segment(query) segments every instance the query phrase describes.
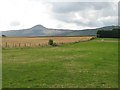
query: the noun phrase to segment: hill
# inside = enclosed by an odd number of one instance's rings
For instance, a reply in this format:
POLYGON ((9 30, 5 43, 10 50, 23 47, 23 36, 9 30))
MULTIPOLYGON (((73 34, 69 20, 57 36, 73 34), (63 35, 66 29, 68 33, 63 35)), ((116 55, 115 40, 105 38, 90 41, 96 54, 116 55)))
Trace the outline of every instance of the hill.
POLYGON ((97 31, 100 30, 113 30, 111 29, 118 27, 116 26, 109 26, 93 29, 88 29, 80 30, 76 30, 62 29, 53 29, 47 28, 41 25, 37 25, 33 27, 28 29, 15 30, 3 31, 2 32, 3 35, 10 36, 96 36, 97 35, 97 31))

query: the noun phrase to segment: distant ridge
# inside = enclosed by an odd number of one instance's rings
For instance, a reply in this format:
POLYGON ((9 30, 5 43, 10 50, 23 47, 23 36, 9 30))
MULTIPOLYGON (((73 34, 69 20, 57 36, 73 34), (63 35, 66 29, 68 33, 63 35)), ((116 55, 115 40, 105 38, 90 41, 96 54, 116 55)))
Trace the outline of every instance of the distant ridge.
POLYGON ((107 26, 99 28, 93 29, 88 29, 80 30, 76 30, 62 29, 50 29, 45 27, 41 25, 38 25, 34 26, 28 29, 14 30, 6 31, 2 31, 2 34, 8 36, 94 36, 98 35, 96 34, 98 30, 113 30, 111 29, 116 28, 119 26, 107 26))
POLYGON ((38 29, 47 29, 47 28, 41 25, 35 25, 37 26, 33 26, 31 29, 37 30, 38 29))

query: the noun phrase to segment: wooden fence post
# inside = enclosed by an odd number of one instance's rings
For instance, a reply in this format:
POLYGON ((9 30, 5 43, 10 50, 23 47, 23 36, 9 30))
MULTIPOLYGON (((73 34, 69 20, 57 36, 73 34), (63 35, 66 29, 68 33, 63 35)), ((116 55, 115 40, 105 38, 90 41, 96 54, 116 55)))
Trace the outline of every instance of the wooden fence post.
POLYGON ((26 43, 24 45, 26 48, 26 43))
POLYGON ((5 44, 5 47, 7 47, 7 41, 5 44))
POLYGON ((18 47, 20 47, 20 43, 19 42, 18 47))

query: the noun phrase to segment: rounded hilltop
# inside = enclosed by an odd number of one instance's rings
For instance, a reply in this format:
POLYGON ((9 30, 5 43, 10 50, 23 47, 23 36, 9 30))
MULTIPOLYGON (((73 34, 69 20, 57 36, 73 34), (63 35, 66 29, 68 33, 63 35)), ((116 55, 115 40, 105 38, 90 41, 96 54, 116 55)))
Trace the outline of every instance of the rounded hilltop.
POLYGON ((34 26, 30 29, 38 30, 39 28, 39 30, 44 29, 45 29, 47 28, 42 25, 39 24, 34 26))

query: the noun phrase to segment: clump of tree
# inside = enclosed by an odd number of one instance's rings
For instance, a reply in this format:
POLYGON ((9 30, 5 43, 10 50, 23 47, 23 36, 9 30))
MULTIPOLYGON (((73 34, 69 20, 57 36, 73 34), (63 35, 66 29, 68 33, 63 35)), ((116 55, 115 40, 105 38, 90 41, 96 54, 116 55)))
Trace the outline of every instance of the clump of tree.
POLYGON ((104 38, 120 38, 120 28, 114 28, 113 30, 109 31, 102 30, 98 30, 97 35, 97 37, 104 38))
POLYGON ((6 35, 2 35, 2 37, 6 37, 6 35))
POLYGON ((55 46, 59 46, 51 39, 48 41, 48 45, 55 46))
POLYGON ((50 39, 48 43, 49 45, 53 45, 54 43, 52 39, 50 39))

